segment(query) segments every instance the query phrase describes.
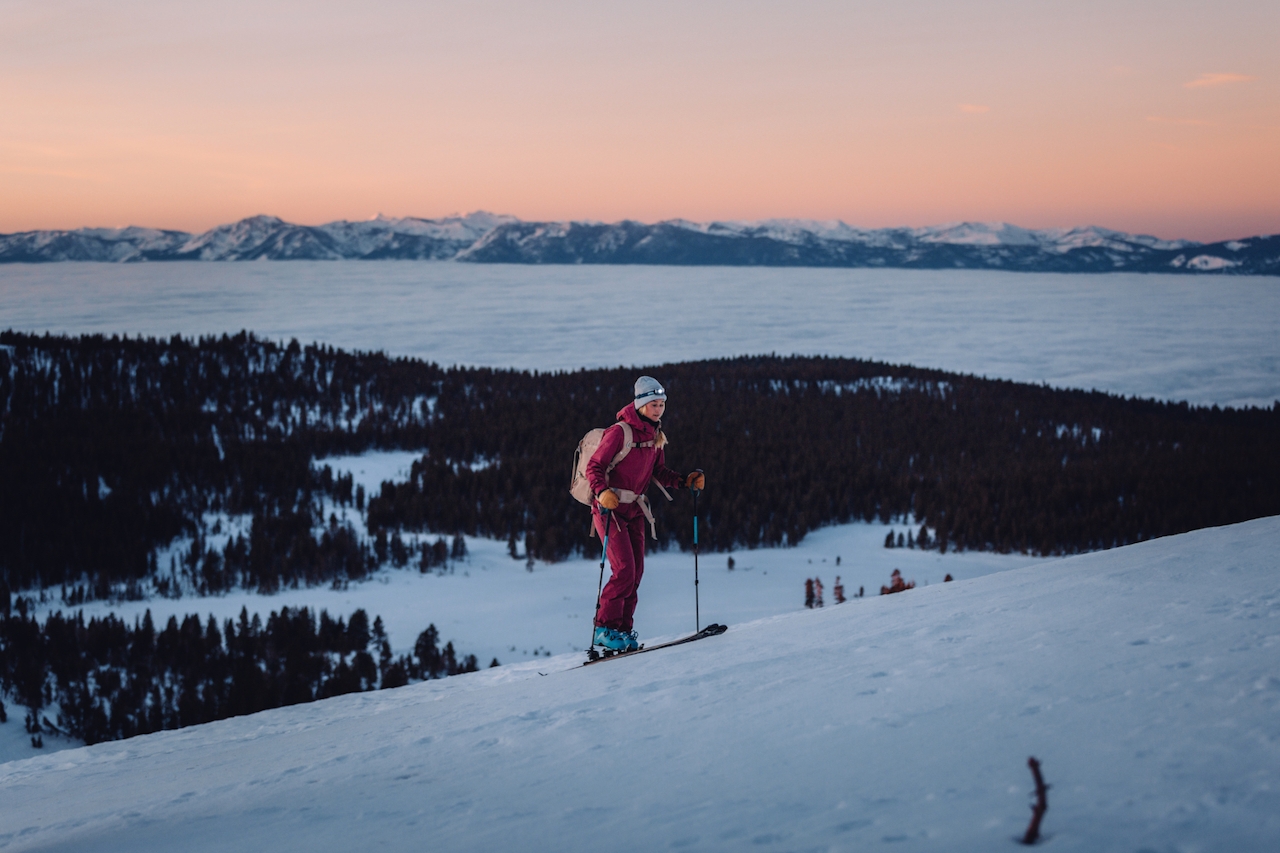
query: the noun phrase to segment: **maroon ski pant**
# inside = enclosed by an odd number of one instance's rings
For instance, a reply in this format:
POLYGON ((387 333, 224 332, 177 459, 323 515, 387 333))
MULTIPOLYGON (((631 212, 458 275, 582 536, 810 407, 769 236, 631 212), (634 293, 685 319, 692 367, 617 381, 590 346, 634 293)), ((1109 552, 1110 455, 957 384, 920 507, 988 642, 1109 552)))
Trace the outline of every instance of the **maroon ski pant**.
MULTIPOLYGON (((595 624, 629 632, 633 626, 633 618, 638 598, 638 589, 644 570, 645 538, 647 521, 636 505, 627 505, 609 513, 607 555, 612 574, 604 586, 595 618, 595 624)), ((604 538, 604 517, 593 507, 593 520, 597 536, 604 538)))

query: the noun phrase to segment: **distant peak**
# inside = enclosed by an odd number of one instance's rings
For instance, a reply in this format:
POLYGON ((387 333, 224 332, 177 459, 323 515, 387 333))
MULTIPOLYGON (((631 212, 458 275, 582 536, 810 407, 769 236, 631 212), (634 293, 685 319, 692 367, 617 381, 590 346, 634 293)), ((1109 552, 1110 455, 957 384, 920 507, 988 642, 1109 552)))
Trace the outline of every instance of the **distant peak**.
MULTIPOLYGON (((276 216, 263 214, 260 214, 252 216, 246 217, 230 225, 247 224, 276 225, 281 224, 285 224, 283 220, 276 216)), ((224 228, 230 226, 219 226, 224 228)))

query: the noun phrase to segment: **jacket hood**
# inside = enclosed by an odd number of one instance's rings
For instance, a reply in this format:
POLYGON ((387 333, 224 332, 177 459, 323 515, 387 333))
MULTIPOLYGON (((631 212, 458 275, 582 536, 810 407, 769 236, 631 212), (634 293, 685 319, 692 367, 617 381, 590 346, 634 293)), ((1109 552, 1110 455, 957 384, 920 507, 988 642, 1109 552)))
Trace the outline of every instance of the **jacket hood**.
POLYGON ((656 430, 652 423, 643 418, 636 409, 634 403, 629 403, 615 415, 618 421, 624 421, 630 425, 637 436, 636 440, 643 441, 653 438, 656 430))

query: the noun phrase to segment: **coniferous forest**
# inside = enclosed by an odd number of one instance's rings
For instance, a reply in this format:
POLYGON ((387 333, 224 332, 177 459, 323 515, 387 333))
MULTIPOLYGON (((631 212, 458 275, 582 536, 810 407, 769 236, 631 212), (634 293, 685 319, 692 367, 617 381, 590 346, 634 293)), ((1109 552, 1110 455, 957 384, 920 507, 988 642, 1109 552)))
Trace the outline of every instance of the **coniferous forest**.
MULTIPOLYGON (((864 518, 921 526, 921 547, 1067 554, 1280 513, 1280 408, 1237 410, 1125 398, 852 359, 762 356, 623 369, 544 373, 439 366, 410 359, 266 341, 245 333, 197 340, 0 335, 0 611, 5 615, 6 687, 34 701, 15 670, 36 638, 78 664, 48 664, 80 736, 102 739, 322 696, 352 686, 387 686, 387 674, 354 639, 308 640, 330 669, 308 664, 272 682, 270 664, 290 642, 252 624, 202 625, 195 617, 163 627, 59 618, 40 627, 14 600, 34 590, 60 588, 64 601, 164 594, 168 567, 156 565, 155 551, 182 536, 193 542, 182 572, 198 593, 356 581, 384 565, 434 569, 459 556, 463 533, 520 542, 529 559, 558 560, 599 548, 589 536, 586 512, 566 492, 574 448, 587 429, 612 423, 640 372, 657 376, 668 389, 668 463, 679 471, 704 468, 702 548, 722 550, 793 544, 819 526, 864 518), (323 466, 323 457, 376 448, 422 451, 409 479, 367 495, 323 466), (112 698, 99 709, 84 691, 88 670, 106 660, 145 673, 108 689, 151 698, 141 704, 112 698), (200 538, 210 513, 249 519, 244 532, 215 549, 200 538), (321 516, 324 503, 358 506, 368 529, 321 516), (406 531, 430 531, 436 544, 411 554, 400 536, 406 531), (209 649, 198 672, 182 670, 186 647, 209 649), (239 681, 247 666, 265 679, 256 687, 239 681)), ((690 524, 663 522, 662 514, 689 513, 688 497, 677 493, 673 506, 655 497, 660 546, 692 547, 690 524)), ((407 660, 402 669, 435 673, 425 661, 407 660)), ((279 614, 276 626, 316 617, 279 614)))
POLYGON ((412 654, 394 658, 380 618, 371 624, 364 610, 356 610, 347 621, 321 610, 318 621, 309 608, 284 608, 264 621, 242 609, 239 620, 226 620, 221 629, 212 616, 203 624, 198 616, 171 617, 162 629, 155 628, 149 611, 133 627, 112 615, 86 621, 82 615, 51 614, 43 624, 27 613, 27 599, 19 597, 16 610, 0 620, 0 682, 26 710, 25 726, 35 745, 47 734, 56 732, 91 743, 182 727, 343 694, 405 685, 412 680, 438 678, 479 669, 474 655, 460 660, 451 642, 440 648, 438 630, 432 625, 419 635, 412 654), (48 705, 57 705, 56 722, 41 711, 48 705))
MULTIPOLYGON (((573 449, 586 430, 611 423, 641 371, 658 376, 668 389, 668 463, 679 470, 706 470, 704 547, 722 550, 793 544, 821 525, 858 519, 910 519, 934 531, 933 547, 1061 554, 1101 548, 1280 512, 1280 408, 1226 410, 1058 389, 850 359, 767 356, 623 369, 538 374, 482 368, 445 368, 413 360, 264 341, 247 334, 192 340, 36 337, 8 332, 0 337, 0 560, 10 590, 84 583, 90 597, 152 576, 154 548, 198 531, 201 514, 213 511, 252 517, 251 533, 196 561, 209 591, 360 578, 392 557, 391 547, 364 544, 402 529, 520 539, 533 557, 551 561, 594 550, 584 511, 567 493, 573 449), (367 496, 367 532, 318 517, 318 497, 345 504, 363 500, 315 459, 374 448, 422 450, 411 479, 367 496)), ((689 525, 659 524, 662 545, 691 546, 689 525)), ((680 496, 672 510, 688 513, 680 496)))

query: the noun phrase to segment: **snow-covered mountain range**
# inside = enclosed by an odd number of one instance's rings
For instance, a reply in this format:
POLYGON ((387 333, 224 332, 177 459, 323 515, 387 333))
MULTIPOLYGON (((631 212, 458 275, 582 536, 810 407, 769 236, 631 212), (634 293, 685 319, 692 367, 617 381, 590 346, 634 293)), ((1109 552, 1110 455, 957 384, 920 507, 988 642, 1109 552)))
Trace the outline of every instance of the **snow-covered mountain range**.
POLYGON ((940 269, 964 268, 1049 272, 1096 272, 1127 271, 1280 275, 1280 235, 1260 236, 1207 244, 1130 234, 1093 226, 1035 231, 1004 223, 962 223, 916 228, 857 229, 842 222, 781 219, 752 222, 698 223, 675 219, 656 223, 527 222, 508 216, 477 212, 440 219, 378 217, 364 222, 339 221, 315 226, 292 224, 271 216, 255 216, 199 234, 137 227, 22 232, 0 236, 0 262, 215 260, 449 259, 480 263, 856 267, 940 269))
POLYGON ((1280 765, 1280 677, 1275 658, 1280 591, 1274 566, 1280 519, 1266 518, 980 577, 742 623, 704 610, 704 617, 733 622, 724 636, 583 669, 581 651, 391 690, 348 695, 203 725, 0 764, 0 848, 9 851, 433 850, 437 851, 790 850, 1014 851, 1030 816, 1028 755, 1043 761, 1049 808, 1042 829, 1053 851, 1273 850, 1280 846, 1277 770, 1280 765))
POLYGON ((231 260, 445 259, 453 257, 499 226, 517 221, 513 218, 481 212, 438 220, 378 217, 364 222, 339 221, 317 226, 296 225, 271 216, 254 216, 198 234, 179 231, 129 227, 112 229, 88 228, 69 231, 34 231, 0 236, 0 261, 19 262, 68 261, 231 260))

